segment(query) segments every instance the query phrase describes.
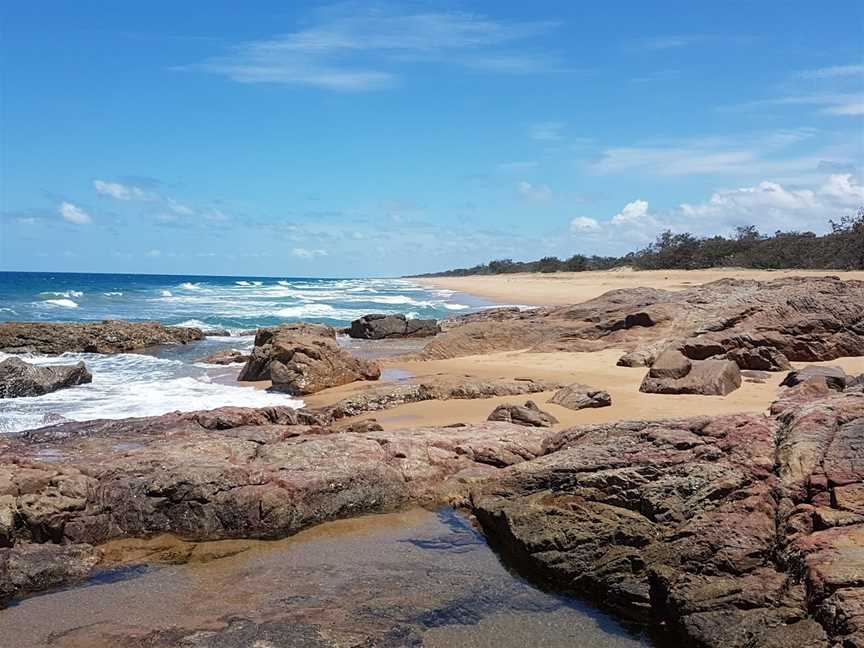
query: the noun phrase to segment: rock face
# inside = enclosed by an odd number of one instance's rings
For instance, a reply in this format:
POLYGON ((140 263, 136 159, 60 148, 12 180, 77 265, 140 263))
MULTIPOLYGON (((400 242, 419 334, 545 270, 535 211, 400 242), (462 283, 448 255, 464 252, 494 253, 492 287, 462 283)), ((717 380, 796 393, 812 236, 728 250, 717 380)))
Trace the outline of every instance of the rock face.
POLYGON ((468 377, 464 379, 441 378, 417 384, 407 384, 364 391, 341 400, 329 409, 337 416, 353 416, 367 412, 389 409, 407 403, 435 400, 465 400, 529 394, 558 389, 561 385, 555 382, 528 380, 487 380, 468 377))
POLYGON ((182 344, 203 339, 204 335, 200 329, 163 325, 157 322, 131 322, 107 320, 99 323, 39 323, 17 322, 0 323, 0 351, 11 353, 29 353, 55 355, 67 352, 116 353, 132 351, 161 344, 182 344))
POLYGON ((741 387, 742 378, 738 364, 730 360, 718 360, 712 359, 691 361, 675 350, 663 354, 651 368, 640 386, 640 391, 647 393, 674 394, 726 395, 741 387))
POLYGON ((92 378, 83 361, 72 365, 50 366, 41 367, 29 364, 18 358, 8 358, 0 363, 0 398, 8 398, 43 395, 57 390, 91 382, 92 378))
POLYGON ((228 365, 238 363, 244 363, 251 359, 249 355, 237 350, 226 350, 217 352, 205 357, 197 359, 196 362, 219 365, 228 365))
POLYGON ((486 533, 506 557, 525 570, 566 590, 588 594, 626 616, 664 623, 676 634, 677 645, 712 647, 745 646, 864 646, 864 431, 864 395, 848 392, 814 400, 789 400, 777 418, 749 415, 593 425, 562 431, 546 443, 546 456, 506 469, 494 483, 477 486, 472 493, 472 507, 486 533))
POLYGON ((676 292, 642 288, 611 291, 595 299, 572 306, 519 311, 499 309, 492 313, 472 314, 442 322, 443 333, 430 342, 421 353, 423 358, 436 359, 498 351, 529 349, 535 351, 593 351, 618 347, 634 353, 623 356, 622 363, 628 366, 645 366, 665 348, 681 348, 690 360, 701 360, 739 350, 752 352, 740 355, 745 368, 758 369, 764 364, 783 366, 781 355, 789 361, 817 361, 864 354, 864 282, 825 278, 788 278, 765 282, 726 279, 676 292), (766 346, 778 353, 762 351, 766 346))
POLYGON ((529 427, 550 427, 559 422, 555 417, 541 410, 533 401, 529 400, 524 406, 503 404, 498 406, 489 416, 487 420, 492 421, 501 421, 529 427))
POLYGON ((611 406, 612 400, 608 392, 578 383, 574 383, 559 390, 552 397, 549 402, 557 404, 570 409, 577 410, 588 408, 595 408, 611 406))
POLYGON ((501 468, 539 456, 546 436, 535 429, 502 423, 383 432, 368 424, 340 434, 314 424, 315 414, 286 408, 227 409, 136 419, 67 424, 0 438, 0 601, 86 574, 92 563, 92 546, 119 537, 147 537, 167 531, 189 540, 283 537, 324 520, 400 508, 410 501, 425 503, 464 503, 469 485, 497 473, 501 468))
POLYGON ((377 363, 353 357, 336 344, 335 329, 322 325, 300 323, 259 329, 256 335, 254 348, 249 359, 237 379, 243 381, 272 380, 272 390, 298 395, 311 394, 326 388, 345 384, 359 380, 377 380, 380 376, 380 368, 377 363))
POLYGON ((365 339, 376 339, 419 337, 430 337, 438 334, 440 329, 436 320, 408 319, 402 314, 389 315, 381 314, 368 314, 352 322, 348 333, 352 338, 365 339))

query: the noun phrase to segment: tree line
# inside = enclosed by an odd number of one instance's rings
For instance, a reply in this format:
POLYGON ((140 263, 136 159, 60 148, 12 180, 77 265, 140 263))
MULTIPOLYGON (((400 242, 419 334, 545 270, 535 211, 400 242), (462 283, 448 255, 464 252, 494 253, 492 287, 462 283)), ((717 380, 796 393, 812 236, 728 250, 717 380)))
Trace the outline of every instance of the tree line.
POLYGON ((550 256, 534 261, 525 262, 501 259, 467 268, 461 268, 419 276, 454 276, 520 273, 602 270, 625 266, 643 270, 662 269, 700 269, 716 267, 740 267, 758 269, 813 269, 864 270, 864 207, 860 207, 855 214, 844 215, 839 221, 830 221, 831 231, 821 236, 812 232, 778 231, 771 235, 763 235, 755 226, 739 227, 732 236, 701 237, 686 233, 662 232, 651 245, 619 257, 576 254, 566 259, 550 256))

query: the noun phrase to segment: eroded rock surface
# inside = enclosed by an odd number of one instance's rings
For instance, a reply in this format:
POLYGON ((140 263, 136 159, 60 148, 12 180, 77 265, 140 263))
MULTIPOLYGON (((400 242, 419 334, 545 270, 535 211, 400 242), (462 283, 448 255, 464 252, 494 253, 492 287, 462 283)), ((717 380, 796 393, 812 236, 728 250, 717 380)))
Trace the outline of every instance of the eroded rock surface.
POLYGON ((67 352, 114 353, 132 351, 152 346, 166 344, 182 344, 203 339, 204 335, 200 329, 164 325, 157 322, 130 322, 115 320, 107 320, 99 323, 50 323, 16 322, 0 323, 0 351, 11 353, 29 353, 55 355, 67 352))
POLYGON ((237 408, 118 421, 71 423, 0 438, 0 602, 25 592, 63 583, 66 568, 74 578, 88 570, 92 547, 113 538, 146 537, 166 532, 191 540, 283 537, 321 521, 400 508, 409 503, 463 503, 469 485, 498 472, 501 468, 537 457, 543 450, 544 433, 523 426, 492 422, 455 428, 431 428, 385 432, 369 424, 341 433, 316 424, 316 413, 273 407, 260 410, 237 408), (53 564, 57 561, 68 561, 68 567, 53 564))
POLYGON ((410 319, 402 314, 368 314, 352 322, 348 332, 351 338, 366 339, 384 339, 414 337, 431 337, 437 335, 440 331, 437 321, 432 319, 410 319))
POLYGON ((338 416, 353 416, 367 412, 389 409, 407 403, 435 400, 466 400, 530 394, 554 390, 561 387, 560 383, 538 380, 493 380, 468 377, 460 379, 442 377, 419 383, 402 384, 366 390, 341 400, 330 409, 338 416))
POLYGON ((664 352, 650 369, 640 386, 640 391, 648 393, 671 394, 726 395, 739 388, 742 381, 741 373, 737 364, 731 360, 713 359, 691 361, 675 350, 664 352))
POLYGON ((354 357, 337 345, 335 329, 324 325, 300 323, 259 329, 255 338, 255 345, 248 360, 238 376, 238 380, 245 381, 271 380, 273 390, 298 395, 311 394, 326 388, 345 384, 360 380, 377 380, 380 376, 380 366, 374 362, 354 357))
POLYGON ((425 348, 421 357, 436 359, 499 351, 526 349, 537 351, 592 351, 621 347, 631 353, 620 360, 627 366, 648 366, 664 348, 681 348, 690 359, 699 360, 732 352, 740 353, 741 368, 779 370, 786 361, 813 361, 864 355, 864 281, 842 281, 835 277, 811 278, 800 277, 765 282, 725 279, 677 292, 645 288, 614 290, 592 300, 572 306, 518 311, 504 309, 454 318, 441 324, 446 333, 435 338, 425 348), (761 351, 765 346, 776 351, 761 351))
POLYGON ((493 543, 525 570, 567 590, 587 594, 624 615, 666 623, 686 646, 864 646, 864 487, 864 395, 853 393, 814 396, 791 393, 779 416, 742 415, 649 422, 626 422, 578 427, 561 432, 546 443, 547 455, 505 470, 494 483, 477 486, 472 495, 473 510, 493 543))
POLYGON ((46 366, 42 367, 30 364, 18 358, 12 357, 0 362, 0 398, 9 398, 33 396, 40 396, 57 390, 91 382, 92 376, 82 361, 72 365, 46 366))

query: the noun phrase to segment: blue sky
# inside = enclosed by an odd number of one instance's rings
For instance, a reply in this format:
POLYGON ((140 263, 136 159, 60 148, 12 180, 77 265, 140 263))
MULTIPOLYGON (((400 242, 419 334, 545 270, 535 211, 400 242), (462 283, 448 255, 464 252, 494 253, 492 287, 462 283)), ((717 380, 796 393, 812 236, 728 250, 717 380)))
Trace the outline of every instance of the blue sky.
POLYGON ((31 1, 2 6, 2 96, 0 100, 0 269, 312 276, 396 275, 470 265, 492 259, 620 253, 643 246, 664 229, 710 234, 750 223, 769 233, 779 228, 824 231, 828 221, 864 203, 864 5, 860 2, 512 2, 284 3, 31 1))

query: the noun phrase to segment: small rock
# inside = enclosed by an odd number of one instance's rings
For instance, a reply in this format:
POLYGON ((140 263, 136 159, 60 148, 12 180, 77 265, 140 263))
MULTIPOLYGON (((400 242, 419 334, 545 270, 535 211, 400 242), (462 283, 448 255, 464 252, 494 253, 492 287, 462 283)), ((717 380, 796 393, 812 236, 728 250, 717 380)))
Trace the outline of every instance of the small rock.
POLYGON ((487 420, 492 421, 502 421, 532 427, 550 427, 559 422, 555 417, 541 410, 533 401, 529 400, 523 406, 504 404, 498 406, 489 416, 487 420))
POLYGON ((613 402, 608 392, 586 385, 578 383, 574 383, 559 390, 552 397, 549 402, 574 410, 578 410, 586 408, 597 408, 610 406, 613 402))
POLYGON ((692 365, 691 361, 678 350, 669 350, 660 354, 650 368, 649 375, 654 378, 668 378, 677 379, 682 378, 690 373, 692 365))
POLYGON ((802 369, 790 372, 781 383, 781 386, 792 387, 812 379, 824 379, 828 387, 836 391, 843 391, 846 387, 848 376, 842 368, 831 366, 809 366, 802 369))
POLYGON ((228 365, 236 363, 244 363, 249 359, 249 355, 237 350, 226 350, 217 352, 205 357, 197 359, 196 362, 219 365, 228 365))

